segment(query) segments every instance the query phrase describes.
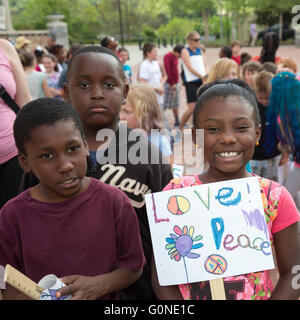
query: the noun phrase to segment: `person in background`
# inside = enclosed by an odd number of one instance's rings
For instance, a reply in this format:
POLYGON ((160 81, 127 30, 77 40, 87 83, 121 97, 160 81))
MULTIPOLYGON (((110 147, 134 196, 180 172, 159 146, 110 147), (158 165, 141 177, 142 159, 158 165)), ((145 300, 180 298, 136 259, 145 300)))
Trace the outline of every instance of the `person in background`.
POLYGON ((263 43, 260 55, 259 56, 255 56, 250 59, 253 61, 258 61, 263 64, 265 62, 272 62, 276 64, 280 62, 281 58, 280 57, 276 57, 276 53, 279 47, 280 43, 279 36, 274 32, 269 32, 264 35, 263 39, 263 43))
POLYGON ((46 69, 47 83, 52 97, 59 98, 61 98, 60 93, 60 88, 58 87, 58 83, 60 75, 60 74, 57 70, 57 60, 55 56, 51 54, 45 54, 42 59, 45 69, 46 69))
POLYGON ((241 49, 241 42, 237 40, 233 40, 230 47, 231 47, 232 53, 231 59, 232 59, 237 62, 237 63, 240 67, 241 61, 241 53, 240 55, 241 49))
POLYGON ((277 71, 277 65, 275 63, 269 62, 264 62, 262 65, 262 69, 260 70, 266 70, 264 71, 270 72, 274 75, 276 75, 277 71))
POLYGON ((15 47, 17 50, 21 50, 30 51, 31 49, 31 41, 24 37, 24 36, 20 36, 16 38, 15 47))
POLYGON ((133 83, 132 82, 132 71, 131 67, 127 64, 126 65, 126 61, 128 61, 130 59, 128 50, 127 49, 123 47, 118 50, 119 56, 120 59, 123 65, 123 69, 129 84, 133 83))
POLYGON ((295 74, 296 76, 297 74, 297 66, 296 62, 292 59, 287 57, 282 57, 280 61, 277 66, 277 73, 284 72, 290 72, 295 74))
POLYGON ((197 99, 197 89, 201 86, 203 82, 203 78, 208 72, 208 66, 205 54, 200 48, 200 36, 197 31, 193 31, 188 34, 186 38, 188 46, 181 51, 182 68, 182 72, 181 76, 185 87, 187 103, 187 110, 183 114, 180 120, 180 124, 179 129, 182 131, 186 123, 192 115, 197 99))
POLYGON ((240 66, 242 66, 246 63, 251 60, 252 56, 248 53, 247 52, 243 52, 242 54, 241 52, 241 62, 240 66))
MULTIPOLYGON (((23 171, 19 165, 17 154, 18 154, 13 135, 13 124, 17 114, 5 103, 3 99, 0 99, 0 190, 0 208, 9 200, 16 196, 18 193, 23 173, 23 171)), ((16 50, 12 44, 8 41, 0 38, 0 83, 20 108, 32 99, 30 93, 23 68, 16 50)))
POLYGON ((176 45, 171 52, 167 53, 164 57, 163 60, 165 71, 166 71, 167 79, 164 85, 164 100, 163 105, 165 109, 172 109, 175 120, 174 126, 179 126, 180 122, 178 117, 179 99, 179 79, 178 62, 181 55, 182 49, 185 47, 182 45, 176 45))
POLYGON ((144 60, 140 66, 139 71, 139 78, 141 83, 147 84, 152 87, 155 91, 158 103, 161 109, 164 124, 167 129, 170 129, 166 119, 163 107, 163 101, 164 85, 167 79, 167 76, 163 65, 161 62, 157 61, 157 57, 158 53, 156 45, 150 42, 144 44, 143 49, 144 60))
POLYGON ((221 48, 219 52, 219 58, 231 58, 232 56, 232 50, 229 46, 225 46, 221 48))
POLYGON ((64 46, 59 44, 56 44, 49 50, 51 54, 52 54, 56 57, 57 61, 57 71, 61 74, 63 70, 64 70, 66 66, 65 67, 66 59, 66 54, 64 46))
POLYGON ((83 45, 79 43, 76 43, 72 45, 68 51, 67 56, 67 62, 66 60, 64 69, 60 75, 58 82, 58 87, 60 90, 60 94, 63 98, 63 86, 67 81, 67 74, 68 66, 69 62, 72 57, 73 54, 78 50, 83 47, 83 45))
POLYGON ((47 36, 46 40, 46 44, 45 48, 48 53, 50 53, 51 48, 56 44, 56 36, 54 34, 50 34, 48 35, 47 36))
POLYGON ((141 129, 145 131, 148 137, 149 141, 155 145, 169 161, 172 166, 173 161, 171 141, 169 135, 167 135, 167 131, 163 125, 161 111, 156 98, 155 91, 149 86, 145 84, 137 84, 130 87, 127 97, 127 103, 121 107, 120 116, 120 121, 126 121, 129 128, 132 129, 141 129))
POLYGON ((239 73, 238 71, 239 67, 237 63, 232 59, 228 58, 221 58, 214 62, 211 67, 210 70, 207 80, 206 79, 206 84, 221 79, 235 79, 239 77, 239 73))
POLYGON ((255 21, 251 21, 250 28, 250 35, 249 39, 248 46, 253 46, 251 47, 255 46, 258 34, 257 27, 256 28, 256 23, 255 21))
POLYGON ((268 139, 265 144, 266 152, 270 153, 277 144, 277 137, 280 141, 280 148, 286 150, 290 155, 290 159, 294 162, 294 166, 289 171, 284 185, 289 191, 295 200, 299 210, 300 210, 300 200, 299 196, 300 186, 300 107, 300 83, 296 78, 295 74, 287 71, 277 74, 272 80, 272 92, 270 98, 270 104, 268 109, 267 120, 269 124, 268 129, 269 132, 268 139))
POLYGON ((45 73, 36 71, 34 67, 35 63, 35 58, 33 52, 24 51, 19 53, 19 56, 24 69, 28 86, 33 100, 39 98, 48 97, 52 97, 47 82, 46 75, 45 73))
POLYGON ((262 69, 262 64, 257 61, 249 61, 243 65, 242 73, 242 77, 253 90, 253 79, 256 74, 262 69))
POLYGON ((281 153, 277 147, 279 140, 277 139, 273 149, 270 153, 266 154, 266 149, 265 142, 269 139, 266 135, 266 133, 276 135, 276 132, 270 132, 266 129, 268 126, 267 115, 269 107, 270 100, 270 96, 272 91, 272 86, 271 81, 274 75, 271 73, 264 70, 257 73, 254 77, 253 82, 253 86, 254 90, 257 100, 260 114, 261 122, 261 135, 259 141, 257 141, 252 159, 250 163, 253 173, 254 173, 262 177, 276 181, 278 181, 278 169, 281 158, 281 153))
POLYGON ((34 50, 34 54, 36 59, 36 63, 35 70, 39 72, 46 72, 46 70, 42 62, 42 58, 45 53, 46 53, 44 49, 40 46, 37 46, 34 50))
POLYGON ((110 36, 105 36, 107 37, 103 38, 100 44, 101 44, 101 46, 105 47, 113 51, 119 58, 120 60, 120 56, 118 51, 118 47, 119 43, 118 42, 115 38, 110 36))

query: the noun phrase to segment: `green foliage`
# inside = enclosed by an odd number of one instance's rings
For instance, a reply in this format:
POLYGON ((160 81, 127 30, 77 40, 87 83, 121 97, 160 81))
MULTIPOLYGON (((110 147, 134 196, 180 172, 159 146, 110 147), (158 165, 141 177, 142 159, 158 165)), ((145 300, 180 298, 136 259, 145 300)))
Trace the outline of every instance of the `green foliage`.
POLYGON ((184 38, 187 34, 195 29, 195 22, 190 20, 186 18, 174 17, 165 25, 161 25, 159 29, 158 30, 158 34, 162 37, 184 38))

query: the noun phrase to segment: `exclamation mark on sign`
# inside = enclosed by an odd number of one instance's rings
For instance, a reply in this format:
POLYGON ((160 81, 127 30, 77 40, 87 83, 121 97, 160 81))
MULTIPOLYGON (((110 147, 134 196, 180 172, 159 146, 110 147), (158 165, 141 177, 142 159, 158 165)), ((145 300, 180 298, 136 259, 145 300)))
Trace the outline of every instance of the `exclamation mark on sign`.
MULTIPOLYGON (((247 184, 247 189, 249 195, 250 193, 250 188, 248 182, 247 184)), ((251 201, 252 200, 249 200, 249 204, 251 201)))

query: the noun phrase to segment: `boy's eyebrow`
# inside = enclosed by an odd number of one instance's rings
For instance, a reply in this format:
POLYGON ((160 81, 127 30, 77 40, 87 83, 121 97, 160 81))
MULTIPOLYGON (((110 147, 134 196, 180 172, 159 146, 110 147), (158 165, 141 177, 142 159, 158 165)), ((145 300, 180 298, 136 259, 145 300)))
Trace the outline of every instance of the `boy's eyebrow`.
MULTIPOLYGON (((79 139, 72 139, 67 141, 66 140, 65 146, 68 146, 73 144, 84 143, 79 139)), ((42 150, 45 151, 50 151, 54 148, 51 146, 42 146, 38 148, 38 149, 42 151, 42 150)))

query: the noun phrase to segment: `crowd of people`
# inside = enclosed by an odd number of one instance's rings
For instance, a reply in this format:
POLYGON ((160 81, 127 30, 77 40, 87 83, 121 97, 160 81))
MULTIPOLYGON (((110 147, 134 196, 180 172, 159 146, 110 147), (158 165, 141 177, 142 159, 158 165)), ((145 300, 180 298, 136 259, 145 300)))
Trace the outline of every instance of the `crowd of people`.
MULTIPOLYGON (((163 57, 159 57, 156 45, 150 42, 143 45, 143 61, 139 64, 136 80, 127 62, 130 58, 128 49, 119 46, 115 38, 107 36, 97 45, 73 44, 67 52, 62 45, 56 44, 54 35, 49 36, 46 45, 33 47, 28 39, 19 36, 14 44, 0 38, 0 83, 2 87, 0 103, 0 265, 10 264, 37 283, 45 274, 56 274, 67 285, 56 292, 56 300, 69 295, 78 300, 113 299, 129 300, 186 299, 212 298, 209 293, 198 294, 207 287, 204 282, 161 287, 158 281, 145 202, 145 194, 214 182, 255 176, 260 184, 269 235, 277 258, 278 272, 275 283, 270 280, 270 270, 254 273, 261 286, 249 280, 254 274, 245 275, 244 294, 240 295, 247 299, 298 299, 300 291, 291 287, 291 268, 300 263, 299 221, 300 163, 300 83, 296 62, 289 58, 276 56, 279 45, 278 36, 272 32, 265 35, 260 56, 241 53, 242 44, 236 40, 220 49, 218 58, 210 67, 198 31, 187 34, 186 44, 178 44, 163 57), (174 128, 180 132, 186 128, 204 130, 204 155, 207 166, 197 175, 173 179, 174 128), (186 99, 186 109, 180 117, 179 112, 182 85, 186 99), (138 150, 129 136, 134 132, 140 132, 138 150), (171 109, 174 121, 166 121, 166 109, 171 109), (102 132, 114 134, 111 138, 104 137, 102 132), (130 158, 133 148, 136 152, 134 159, 130 158)), ((0 299, 27 299, 23 293, 8 285, 0 294, 0 299)), ((254 28, 252 45, 256 40, 254 28)), ((198 145, 193 133, 194 145, 198 145)), ((223 281, 233 281, 231 277, 223 281)))

